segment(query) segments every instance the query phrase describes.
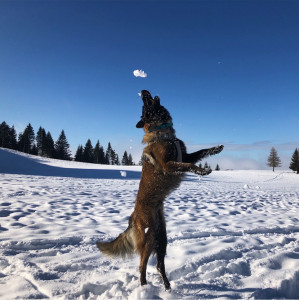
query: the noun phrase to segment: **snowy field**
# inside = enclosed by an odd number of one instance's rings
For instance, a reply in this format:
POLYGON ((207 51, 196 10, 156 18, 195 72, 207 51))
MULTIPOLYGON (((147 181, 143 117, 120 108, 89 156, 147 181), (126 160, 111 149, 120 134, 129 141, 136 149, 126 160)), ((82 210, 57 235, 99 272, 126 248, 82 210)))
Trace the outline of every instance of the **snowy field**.
POLYGON ((220 171, 201 178, 189 174, 179 189, 172 193, 165 203, 165 210, 169 243, 166 259, 166 269, 172 288, 171 292, 165 291, 155 268, 155 257, 150 258, 147 275, 149 285, 140 288, 138 268, 139 260, 137 256, 127 260, 118 259, 112 260, 102 255, 95 246, 95 241, 111 239, 126 229, 129 216, 132 212, 140 178, 140 167, 111 167, 69 162, 63 162, 24 155, 20 155, 0 148, 0 299, 37 299, 41 298, 62 299, 107 299, 111 298, 140 299, 178 299, 221 298, 226 299, 249 298, 299 298, 299 175, 286 171, 220 171))

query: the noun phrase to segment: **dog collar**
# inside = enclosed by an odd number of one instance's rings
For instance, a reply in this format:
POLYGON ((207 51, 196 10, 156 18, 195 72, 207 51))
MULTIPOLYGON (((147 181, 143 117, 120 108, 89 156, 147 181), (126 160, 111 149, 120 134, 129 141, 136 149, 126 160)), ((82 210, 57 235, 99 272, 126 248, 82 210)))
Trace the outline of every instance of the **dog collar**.
POLYGON ((171 122, 169 123, 163 124, 152 129, 149 131, 151 132, 162 129, 168 128, 173 126, 173 123, 171 122))

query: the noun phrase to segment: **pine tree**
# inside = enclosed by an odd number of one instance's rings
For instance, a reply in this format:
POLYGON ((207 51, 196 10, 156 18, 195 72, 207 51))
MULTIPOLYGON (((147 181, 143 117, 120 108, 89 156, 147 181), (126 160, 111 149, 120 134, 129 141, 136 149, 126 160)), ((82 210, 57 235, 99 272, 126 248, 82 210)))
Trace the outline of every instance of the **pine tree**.
POLYGON ((35 137, 34 131, 33 128, 30 123, 29 123, 25 129, 24 132, 19 134, 19 138, 18 145, 19 150, 25 153, 31 153, 31 151, 34 145, 35 137))
POLYGON ((125 151, 122 159, 122 165, 129 165, 129 161, 127 151, 125 151))
POLYGON ((83 146, 81 145, 79 145, 76 152, 74 160, 79 162, 83 162, 84 161, 83 152, 83 146))
POLYGON ((94 150, 90 139, 88 139, 86 143, 84 148, 83 153, 84 162, 93 163, 94 161, 94 150))
POLYGON ((113 164, 114 155, 113 151, 114 152, 111 146, 111 144, 112 143, 108 142, 108 146, 106 152, 105 158, 106 162, 106 164, 111 165, 113 164))
POLYGON ((37 132, 36 137, 36 142, 38 150, 38 155, 42 156, 43 155, 42 150, 43 147, 42 147, 45 137, 44 135, 43 137, 42 131, 43 133, 43 128, 40 126, 37 132))
POLYGON ((128 165, 134 165, 133 159, 131 154, 129 154, 128 161, 128 165))
POLYGON ((57 159, 66 160, 71 160, 70 146, 69 145, 67 141, 66 136, 64 130, 62 130, 60 135, 58 139, 55 144, 55 155, 57 159))
POLYGON ((208 170, 212 170, 210 166, 207 162, 205 162, 204 167, 204 169, 208 170))
POLYGON ((38 150, 36 144, 34 144, 31 149, 30 152, 30 154, 34 155, 38 155, 38 150))
POLYGON ((111 161, 111 150, 112 150, 110 142, 108 142, 108 146, 105 154, 106 165, 107 163, 108 165, 112 163, 110 163, 111 161))
POLYGON ((22 152, 23 152, 24 147, 24 143, 23 134, 21 131, 18 136, 18 140, 17 142, 18 146, 18 150, 22 152))
POLYGON ((45 154, 45 147, 46 137, 46 133, 45 129, 40 126, 36 136, 36 140, 38 155, 40 156, 44 156, 45 154))
POLYGON ((54 141, 50 132, 47 132, 45 139, 45 156, 50 158, 54 158, 55 156, 55 150, 54 141))
POLYGON ((9 125, 6 124, 6 122, 2 122, 0 125, 0 147, 17 150, 17 135, 14 127, 13 125, 10 129, 9 125))
POLYGON ((0 125, 0 147, 6 148, 10 148, 10 127, 5 123, 7 122, 2 122, 0 125))
POLYGON ((279 157, 278 156, 276 149, 273 146, 270 151, 269 158, 268 156, 267 164, 268 166, 273 168, 273 172, 274 172, 274 168, 276 167, 280 167, 281 165, 281 161, 279 157))
POLYGON ((103 147, 100 145, 99 140, 98 140, 94 148, 94 162, 97 164, 105 164, 105 155, 103 147))
POLYGON ((93 152, 94 158, 94 163, 99 164, 100 162, 100 145, 99 140, 98 140, 94 148, 94 154, 93 152))
POLYGON ((117 153, 115 151, 115 155, 114 164, 116 165, 120 165, 119 157, 117 153))
POLYGON ((29 142, 29 151, 32 151, 33 147, 34 149, 35 143, 35 134, 33 128, 30 123, 29 123, 25 130, 25 133, 27 138, 29 142))
POLYGON ((202 168, 202 163, 199 163, 199 168, 202 168))
POLYGON ((216 171, 220 171, 220 168, 218 164, 217 164, 215 169, 216 171))
POLYGON ((9 136, 10 134, 10 148, 14 150, 17 150, 18 146, 17 145, 17 136, 16 131, 13 125, 10 129, 9 136))
POLYGON ((297 148, 296 148, 292 156, 291 161, 289 168, 294 171, 298 174, 299 174, 299 152, 297 148))
POLYGON ((118 154, 112 149, 111 150, 110 164, 113 165, 117 165, 121 164, 119 162, 118 154))

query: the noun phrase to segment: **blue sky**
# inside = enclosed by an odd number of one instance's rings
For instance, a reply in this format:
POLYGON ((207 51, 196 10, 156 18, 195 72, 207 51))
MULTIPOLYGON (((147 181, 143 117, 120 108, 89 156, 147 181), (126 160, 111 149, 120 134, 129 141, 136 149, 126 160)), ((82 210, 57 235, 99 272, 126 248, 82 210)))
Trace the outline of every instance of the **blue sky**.
POLYGON ((141 156, 143 131, 134 127, 141 116, 142 102, 137 93, 144 88, 161 97, 161 103, 171 112, 178 137, 184 140, 190 151, 221 143, 225 144, 225 152, 209 161, 212 165, 218 162, 222 168, 266 168, 265 162, 272 146, 276 147, 286 170, 292 154, 299 143, 299 1, 92 1, 0 1, 0 122, 5 121, 21 132, 30 121, 36 132, 40 125, 51 133, 55 141, 63 128, 74 151, 80 143, 84 145, 89 137, 95 145, 97 139, 106 148, 109 140, 121 157, 124 150, 130 151, 137 162, 141 156), (134 69, 142 69, 149 75, 145 78, 136 78, 133 74, 134 69))

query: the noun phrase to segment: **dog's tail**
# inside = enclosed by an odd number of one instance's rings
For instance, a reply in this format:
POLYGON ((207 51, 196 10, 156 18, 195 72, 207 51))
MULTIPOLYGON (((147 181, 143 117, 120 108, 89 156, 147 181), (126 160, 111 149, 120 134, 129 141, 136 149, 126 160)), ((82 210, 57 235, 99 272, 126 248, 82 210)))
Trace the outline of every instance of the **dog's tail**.
POLYGON ((111 257, 115 257, 120 256, 124 258, 131 255, 135 252, 135 247, 134 245, 136 244, 135 240, 136 240, 134 232, 134 228, 130 227, 128 227, 126 231, 122 233, 114 240, 110 242, 96 242, 97 246, 102 253, 106 255, 111 257))

